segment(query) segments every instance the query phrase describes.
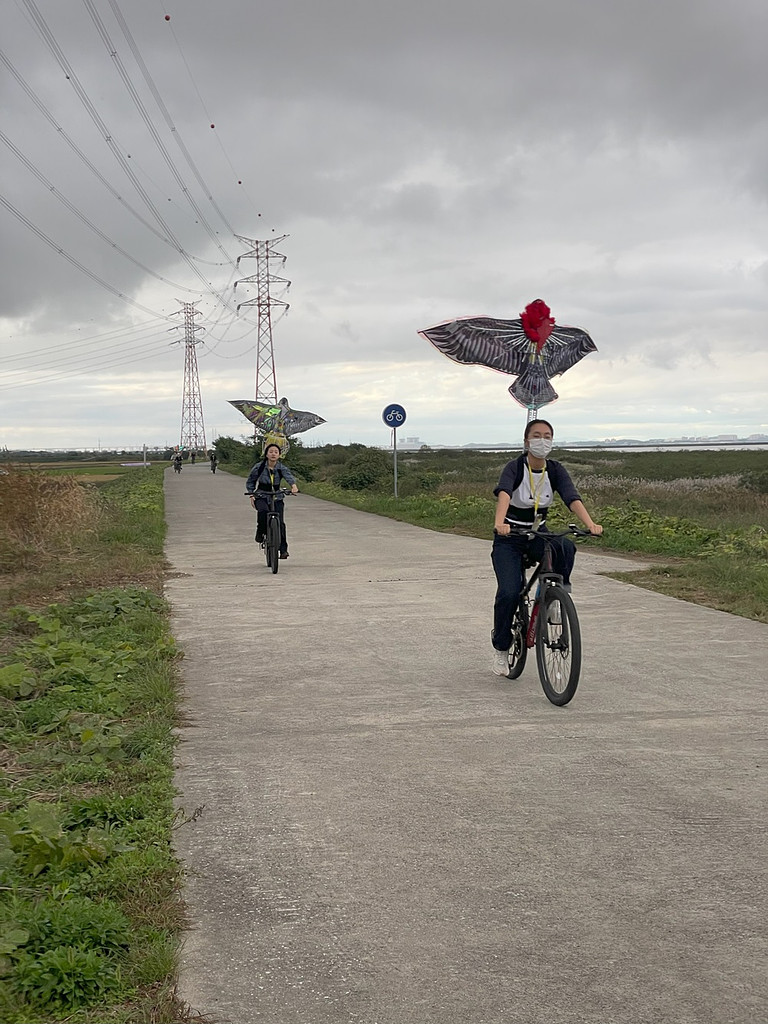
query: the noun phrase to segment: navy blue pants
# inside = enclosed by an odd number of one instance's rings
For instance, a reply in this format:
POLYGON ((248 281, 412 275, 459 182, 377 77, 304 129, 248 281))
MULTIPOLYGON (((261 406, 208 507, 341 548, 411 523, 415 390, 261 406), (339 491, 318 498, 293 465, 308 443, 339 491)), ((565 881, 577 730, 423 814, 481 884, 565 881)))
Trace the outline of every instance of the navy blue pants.
MULTIPOLYGON (((501 537, 496 535, 493 542, 491 558, 497 581, 497 589, 494 606, 494 620, 492 642, 495 649, 506 651, 512 646, 512 622, 523 584, 523 570, 526 557, 531 561, 540 559, 544 551, 544 541, 536 539, 532 541, 520 536, 501 537)), ((575 546, 568 536, 552 538, 552 571, 561 575, 565 584, 569 584, 570 576, 575 560, 575 546)))

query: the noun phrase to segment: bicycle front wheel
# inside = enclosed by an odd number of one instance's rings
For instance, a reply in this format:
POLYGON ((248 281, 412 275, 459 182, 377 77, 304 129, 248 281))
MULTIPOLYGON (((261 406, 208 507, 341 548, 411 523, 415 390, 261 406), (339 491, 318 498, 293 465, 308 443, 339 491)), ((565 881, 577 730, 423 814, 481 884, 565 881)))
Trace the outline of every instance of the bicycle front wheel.
POLYGON ((538 617, 536 637, 536 649, 538 670, 543 690, 550 703, 562 707, 571 701, 576 692, 580 676, 582 647, 580 629, 577 613, 570 595, 560 586, 555 584, 546 588, 542 596, 542 604, 538 617))
POLYGON ((270 516, 268 520, 266 539, 266 552, 267 564, 275 575, 278 571, 279 561, 280 533, 279 521, 276 516, 270 516))

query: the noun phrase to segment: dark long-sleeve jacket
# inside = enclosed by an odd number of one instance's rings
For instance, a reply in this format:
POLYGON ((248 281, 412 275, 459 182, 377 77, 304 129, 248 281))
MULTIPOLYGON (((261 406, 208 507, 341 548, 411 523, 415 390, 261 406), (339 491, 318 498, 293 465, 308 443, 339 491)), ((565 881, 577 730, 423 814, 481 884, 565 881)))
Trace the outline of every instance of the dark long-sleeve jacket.
POLYGON ((285 480, 292 487, 296 482, 294 477, 289 468, 278 459, 272 472, 273 480, 270 476, 270 471, 266 462, 262 461, 253 467, 246 482, 246 491, 250 494, 257 490, 266 491, 275 491, 279 489, 281 480, 285 480))

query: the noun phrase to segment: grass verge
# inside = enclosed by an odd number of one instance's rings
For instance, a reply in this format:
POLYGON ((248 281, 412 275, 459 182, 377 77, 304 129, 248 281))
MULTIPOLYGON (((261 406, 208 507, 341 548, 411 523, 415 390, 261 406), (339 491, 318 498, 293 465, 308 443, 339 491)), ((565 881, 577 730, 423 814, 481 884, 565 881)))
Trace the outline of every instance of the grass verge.
POLYGON ((14 473, 13 487, 0 492, 0 521, 5 571, 0 577, 0 933, 0 1020, 9 1024, 167 1024, 196 1019, 176 998, 174 987, 183 908, 180 896, 180 867, 173 853, 173 750, 177 711, 178 653, 168 628, 168 611, 162 598, 164 522, 161 469, 132 471, 94 492, 69 479, 14 473), (48 517, 35 529, 23 521, 25 503, 18 500, 20 494, 44 499, 69 526, 62 530, 48 517))

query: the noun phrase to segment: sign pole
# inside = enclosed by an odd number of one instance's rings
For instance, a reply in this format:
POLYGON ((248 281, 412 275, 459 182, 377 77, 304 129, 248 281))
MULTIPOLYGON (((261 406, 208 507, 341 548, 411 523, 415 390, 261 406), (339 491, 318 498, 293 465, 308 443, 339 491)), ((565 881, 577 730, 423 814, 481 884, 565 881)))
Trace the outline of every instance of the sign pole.
POLYGON ((394 497, 398 498, 398 486, 397 463, 397 429, 396 426, 393 430, 393 446, 394 468, 394 497))

